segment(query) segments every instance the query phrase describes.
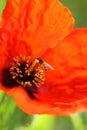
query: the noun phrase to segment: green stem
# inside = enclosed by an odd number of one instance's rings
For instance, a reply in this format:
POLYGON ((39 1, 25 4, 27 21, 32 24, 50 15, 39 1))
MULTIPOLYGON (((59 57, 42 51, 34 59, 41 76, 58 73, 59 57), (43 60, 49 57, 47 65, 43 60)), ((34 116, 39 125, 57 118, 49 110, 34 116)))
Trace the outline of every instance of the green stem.
POLYGON ((0 106, 4 103, 6 96, 4 92, 2 91, 0 91, 0 106))
POLYGON ((33 120, 31 125, 28 125, 30 126, 23 130, 52 130, 54 125, 53 122, 54 124, 54 117, 53 116, 43 115, 35 115, 34 118, 34 120, 33 120))
POLYGON ((73 124, 74 126, 74 130, 85 130, 84 127, 84 125, 81 117, 80 114, 74 114, 76 115, 72 115, 70 116, 73 124))

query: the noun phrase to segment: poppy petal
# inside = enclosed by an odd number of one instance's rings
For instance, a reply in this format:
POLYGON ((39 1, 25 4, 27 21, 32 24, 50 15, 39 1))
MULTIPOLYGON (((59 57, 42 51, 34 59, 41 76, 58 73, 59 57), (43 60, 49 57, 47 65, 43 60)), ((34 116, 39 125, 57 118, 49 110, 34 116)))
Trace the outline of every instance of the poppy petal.
MULTIPOLYGON (((0 20, 0 70, 2 70, 3 69, 3 66, 6 66, 7 64, 6 64, 6 57, 5 57, 7 54, 6 54, 7 52, 6 52, 6 40, 5 40, 5 35, 2 28, 2 24, 0 20)), ((0 71, 0 77, 1 77, 1 71, 0 71)), ((1 20, 1 19, 0 19, 1 20)), ((1 79, 1 78, 0 78, 1 79)))
MULTIPOLYGON (((61 42, 59 43, 53 51, 54 52, 50 53, 46 58, 45 56, 45 61, 53 67, 54 67, 54 70, 48 70, 47 74, 46 75, 46 80, 44 84, 39 88, 39 94, 36 94, 35 96, 46 103, 54 104, 54 103, 58 104, 62 103, 67 104, 83 101, 82 100, 86 99, 85 102, 86 100, 85 104, 87 104, 87 29, 81 28, 83 29, 77 29, 75 30, 61 42)), ((87 106, 86 107, 87 109, 87 106)))
MULTIPOLYGON (((13 97, 20 109, 22 109, 25 113, 30 114, 44 114, 59 115, 64 115, 62 116, 67 115, 69 115, 77 112, 81 112, 82 111, 87 109, 84 109, 83 105, 82 107, 79 101, 73 104, 74 103, 67 104, 69 103, 56 103, 56 102, 53 104, 49 104, 44 102, 37 99, 31 99, 24 89, 25 88, 19 87, 15 88, 17 89, 13 88, 15 89, 13 90, 8 94, 13 97)), ((86 100, 82 100, 82 104, 84 101, 86 100)), ((86 105, 85 102, 84 104, 86 105)))
POLYGON ((46 60, 46 62, 53 66, 55 70, 48 70, 46 77, 46 81, 43 86, 42 84, 39 89, 39 94, 33 94, 35 95, 35 99, 31 99, 24 89, 25 88, 19 87, 10 93, 8 94, 12 96, 20 108, 25 112, 29 114, 43 114, 62 115, 69 115, 76 112, 80 112, 84 110, 87 110, 87 66, 86 68, 87 62, 86 58, 87 56, 87 29, 77 29, 72 32, 72 33, 56 46, 56 47, 51 54, 49 54, 45 60, 46 60))
POLYGON ((63 7, 61 3, 57 0, 15 0, 8 0, 7 3, 7 4, 2 16, 3 29, 4 31, 7 35, 7 40, 8 46, 7 44, 8 50, 9 52, 12 57, 16 55, 19 55, 20 53, 26 55, 32 55, 36 56, 42 53, 42 51, 44 51, 49 48, 53 48, 55 45, 72 31, 74 24, 74 20, 70 12, 67 8, 63 7), (14 54, 13 52, 12 50, 14 50, 14 54))
MULTIPOLYGON (((25 92, 24 88, 20 87, 17 88, 12 91, 10 91, 12 92, 8 94, 13 97, 20 109, 22 109, 25 113, 30 114, 46 114, 59 115, 63 115, 70 114, 68 110, 67 110, 65 114, 65 112, 63 108, 65 108, 63 107, 65 106, 60 104, 58 108, 58 105, 57 108, 54 104, 54 106, 38 101, 40 100, 35 100, 31 99, 27 93, 25 92), (62 106, 62 108, 59 107, 62 106)), ((68 106, 67 109, 71 106, 67 105, 68 106)))

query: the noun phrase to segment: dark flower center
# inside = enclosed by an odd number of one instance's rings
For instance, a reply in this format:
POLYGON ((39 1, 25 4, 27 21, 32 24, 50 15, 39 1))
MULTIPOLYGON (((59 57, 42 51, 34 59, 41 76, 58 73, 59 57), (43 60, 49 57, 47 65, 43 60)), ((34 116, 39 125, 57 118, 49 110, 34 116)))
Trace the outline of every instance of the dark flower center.
POLYGON ((11 74, 13 79, 15 79, 17 83, 24 87, 28 86, 30 87, 34 86, 39 87, 41 83, 42 84, 43 83, 45 75, 45 70, 46 72, 47 68, 45 64, 41 59, 37 58, 32 61, 31 60, 30 56, 27 57, 23 56, 19 56, 21 57, 16 57, 11 65, 10 70, 10 74, 11 74))
POLYGON ((18 57, 14 58, 13 62, 10 67, 10 68, 7 69, 3 71, 3 75, 2 84, 6 87, 13 87, 18 86, 20 85, 26 89, 31 97, 33 97, 33 92, 37 92, 38 88, 43 82, 45 78, 45 73, 47 70, 47 66, 45 62, 39 58, 37 58, 32 61, 31 62, 31 58, 30 56, 24 57, 26 56, 16 56, 18 57))

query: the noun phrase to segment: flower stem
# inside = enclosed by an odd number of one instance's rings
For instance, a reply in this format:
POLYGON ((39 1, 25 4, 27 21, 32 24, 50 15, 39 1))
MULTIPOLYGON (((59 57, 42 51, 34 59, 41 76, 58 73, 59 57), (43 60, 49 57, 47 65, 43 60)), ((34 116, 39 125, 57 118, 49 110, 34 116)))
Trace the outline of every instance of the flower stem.
POLYGON ((33 119, 31 126, 30 124, 28 128, 27 126, 27 129, 24 130, 52 130, 54 125, 53 122, 54 124, 54 117, 53 116, 43 115, 35 115, 34 117, 34 121, 33 119))
POLYGON ((74 126, 74 130, 85 130, 84 127, 84 125, 81 117, 80 114, 74 114, 76 115, 72 115, 70 116, 73 124, 74 126))
POLYGON ((2 91, 0 91, 0 107, 2 105, 5 100, 6 96, 4 92, 2 91))

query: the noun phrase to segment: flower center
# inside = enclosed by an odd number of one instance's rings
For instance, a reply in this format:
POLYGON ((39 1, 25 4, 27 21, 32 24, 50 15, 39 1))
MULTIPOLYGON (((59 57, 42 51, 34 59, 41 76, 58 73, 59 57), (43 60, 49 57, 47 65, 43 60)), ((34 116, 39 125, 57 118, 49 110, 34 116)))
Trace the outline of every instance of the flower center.
POLYGON ((42 84, 45 79, 45 73, 47 70, 47 66, 44 61, 39 58, 37 58, 32 61, 31 62, 31 58, 30 56, 24 57, 26 56, 18 56, 20 57, 16 56, 18 57, 14 58, 13 63, 11 65, 10 69, 10 73, 12 76, 12 78, 16 80, 16 82, 24 87, 31 86, 29 87, 33 86, 38 87, 41 85, 39 84, 42 84))

